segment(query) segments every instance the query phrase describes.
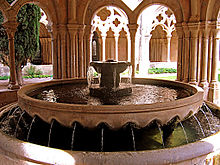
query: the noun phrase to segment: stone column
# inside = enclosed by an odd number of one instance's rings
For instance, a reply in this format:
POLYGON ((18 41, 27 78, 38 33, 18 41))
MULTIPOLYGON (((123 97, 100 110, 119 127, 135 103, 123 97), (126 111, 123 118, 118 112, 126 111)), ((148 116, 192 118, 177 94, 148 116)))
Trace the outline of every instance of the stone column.
POLYGON ((84 77, 84 71, 85 73, 84 66, 84 62, 83 47, 83 43, 84 29, 84 25, 83 25, 79 27, 79 77, 84 77))
POLYGON ((51 28, 51 27, 47 30, 50 32, 52 40, 51 45, 52 56, 53 72, 53 79, 58 79, 58 63, 57 59, 58 61, 57 52, 57 30, 56 32, 55 28, 51 28))
POLYGON ((191 37, 190 54, 190 79, 189 83, 195 85, 197 85, 197 78, 196 80, 197 72, 197 53, 198 37, 198 27, 200 27, 196 24, 194 25, 189 24, 189 28, 191 33, 191 37))
POLYGON ((130 34, 127 34, 127 61, 130 62, 131 62, 131 43, 130 34))
POLYGON ((209 87, 209 89, 208 100, 217 104, 220 104, 220 92, 218 78, 218 71, 219 55, 219 45, 220 33, 220 29, 214 29, 213 32, 214 36, 213 41, 213 45, 212 62, 212 66, 211 77, 211 81, 209 87))
POLYGON ((209 35, 209 31, 210 30, 207 29, 203 30, 203 37, 202 52, 201 68, 201 81, 199 85, 200 86, 203 88, 206 88, 208 86, 207 77, 207 72, 208 68, 207 70, 208 62, 208 43, 209 35))
POLYGON ((115 33, 117 34, 114 34, 115 40, 115 60, 118 61, 119 60, 118 55, 118 46, 119 34, 115 33))
POLYGON ((78 33, 78 25, 74 24, 69 24, 67 25, 70 37, 69 45, 70 51, 69 49, 70 53, 70 66, 71 78, 79 77, 78 76, 78 35, 77 37, 78 33))
POLYGON ((187 25, 184 25, 184 49, 183 48, 184 53, 183 54, 184 57, 183 61, 184 59, 183 69, 184 67, 183 72, 184 76, 183 81, 187 83, 188 81, 189 83, 189 78, 190 72, 189 74, 190 69, 189 71, 190 61, 190 51, 189 53, 190 47, 190 32, 187 25))
POLYGON ((106 59, 106 58, 105 55, 106 57, 105 53, 105 49, 106 35, 108 34, 104 33, 103 35, 103 32, 101 36, 102 38, 102 61, 105 61, 106 59))
MULTIPOLYGON (((94 35, 93 33, 90 34, 90 39, 89 39, 89 49, 90 49, 90 52, 89 53, 90 53, 89 62, 92 62, 93 61, 93 52, 92 51, 93 51, 93 48, 92 48, 92 40, 94 35)), ((101 55, 99 54, 99 55, 101 55)), ((100 45, 101 46, 101 45, 100 45)), ((100 58, 100 57, 99 57, 100 58)), ((100 59, 99 59, 100 60, 100 59)))
POLYGON ((63 79, 67 78, 67 58, 66 43, 67 39, 66 35, 66 31, 62 30, 61 32, 60 30, 61 44, 61 60, 60 58, 61 62, 62 78, 63 79))
POLYGON ((209 37, 209 41, 208 56, 208 67, 207 65, 208 69, 207 74, 207 80, 209 84, 211 80, 211 72, 212 60, 212 56, 213 42, 213 34, 211 30, 209 37))
POLYGON ((167 35, 167 62, 170 62, 170 49, 171 39, 172 35, 167 35))
POLYGON ((83 52, 84 56, 84 68, 85 72, 84 73, 84 77, 88 76, 86 75, 87 73, 87 69, 90 63, 92 55, 90 50, 91 46, 90 48, 90 42, 92 41, 91 36, 92 36, 91 29, 92 26, 91 25, 87 25, 85 29, 84 38, 84 54, 83 52))
POLYGON ((175 80, 180 81, 182 81, 184 77, 183 72, 184 74, 184 59, 183 61, 184 57, 184 53, 183 40, 183 31, 182 26, 181 24, 177 24, 176 27, 176 29, 178 37, 178 50, 177 65, 177 79, 175 80))
POLYGON ((131 57, 132 71, 132 76, 134 79, 135 75, 135 69, 136 71, 135 66, 136 68, 135 63, 135 38, 138 27, 138 24, 128 24, 129 32, 130 32, 131 46, 131 57))
POLYGON ((76 72, 75 66, 76 62, 76 48, 75 44, 76 36, 77 32, 72 30, 69 30, 70 38, 70 61, 72 62, 70 62, 71 78, 77 77, 76 72))
POLYGON ((198 57, 197 62, 197 78, 196 78, 198 81, 201 80, 201 74, 202 60, 202 42, 203 40, 202 39, 203 33, 200 29, 198 36, 198 48, 197 59, 198 57))
POLYGON ((9 83, 8 88, 12 90, 18 89, 20 88, 18 84, 17 85, 16 77, 16 73, 15 58, 15 54, 14 39, 15 33, 17 29, 18 23, 15 21, 11 22, 7 22, 2 25, 5 27, 8 37, 9 43, 8 48, 9 46, 9 53, 10 59, 9 57, 10 74, 10 79, 9 83))
POLYGON ((149 53, 150 43, 151 35, 148 35, 144 36, 142 43, 142 53, 140 58, 139 69, 139 74, 143 76, 149 75, 148 74, 149 65, 150 61, 149 63, 149 58, 150 54, 149 53))

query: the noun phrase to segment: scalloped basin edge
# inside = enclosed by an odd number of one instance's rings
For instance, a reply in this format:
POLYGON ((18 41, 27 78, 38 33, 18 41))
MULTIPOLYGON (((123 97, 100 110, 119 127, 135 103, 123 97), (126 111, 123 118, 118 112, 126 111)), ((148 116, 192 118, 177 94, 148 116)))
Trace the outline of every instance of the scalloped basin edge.
POLYGON ((162 125, 166 124, 173 118, 178 116, 181 121, 190 114, 193 114, 197 112, 203 101, 203 90, 198 87, 183 83, 165 80, 137 78, 132 80, 134 84, 150 84, 157 85, 162 84, 167 86, 171 86, 183 88, 189 90, 192 94, 191 96, 184 98, 168 102, 156 103, 151 104, 129 105, 96 105, 98 106, 90 105, 73 104, 57 103, 53 103, 37 99, 32 98, 27 95, 31 91, 44 87, 58 84, 75 83, 86 83, 86 79, 77 79, 55 80, 48 82, 40 83, 27 86, 24 87, 18 91, 18 105, 32 116, 36 115, 45 121, 49 123, 54 119, 60 123, 65 126, 72 127, 73 122, 77 121, 84 126, 89 128, 93 128, 101 123, 105 123, 113 129, 119 129, 124 125, 129 122, 135 123, 138 127, 144 127, 148 125, 151 121, 156 120, 162 125))
MULTIPOLYGON (((70 151, 50 148, 26 142, 21 141, 10 137, 1 132, 0 133, 0 163, 9 164, 47 164, 70 165, 90 165, 94 164, 99 165, 113 165, 117 164, 124 165, 132 165, 136 164, 140 165, 145 164, 155 165, 170 164, 192 164, 213 163, 219 160, 220 156, 220 132, 199 141, 191 143, 177 147, 157 150, 140 151, 118 152, 106 152, 100 153, 96 152, 92 152, 70 151)), ((0 115, 5 111, 15 105, 15 103, 0 109, 1 112, 0 115)), ((213 104, 210 105, 216 109, 220 110, 220 108, 213 104)))

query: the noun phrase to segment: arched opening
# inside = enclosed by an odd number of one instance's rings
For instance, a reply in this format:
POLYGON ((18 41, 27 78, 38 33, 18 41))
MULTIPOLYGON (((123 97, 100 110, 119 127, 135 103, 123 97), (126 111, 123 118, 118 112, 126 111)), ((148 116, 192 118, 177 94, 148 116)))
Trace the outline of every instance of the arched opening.
POLYGON ((139 17, 137 22, 139 26, 136 35, 136 67, 139 72, 139 76, 144 77, 148 75, 149 68, 171 68, 175 71, 177 66, 176 61, 177 63, 178 48, 177 50, 178 44, 178 40, 175 28, 176 19, 173 12, 167 7, 160 5, 152 5, 143 10, 139 17))
POLYGON ((111 6, 107 6, 102 8, 96 12, 92 20, 92 39, 91 43, 92 47, 92 60, 101 60, 103 61, 108 60, 125 61, 130 59, 129 49, 130 49, 129 45, 130 37, 129 31, 127 26, 128 22, 128 19, 125 13, 120 9, 116 7, 111 6), (94 58, 93 56, 95 52, 98 57, 94 58), (93 46, 96 45, 96 47, 93 46))
POLYGON ((99 61, 100 59, 100 40, 99 42, 100 39, 98 34, 97 31, 95 31, 93 32, 92 45, 92 61, 99 61))
POLYGON ((43 10, 41 8, 40 30, 39 36, 40 50, 39 48, 40 52, 37 55, 31 62, 32 64, 39 65, 51 65, 52 63, 52 57, 51 42, 51 38, 49 33, 47 29, 48 23, 47 16, 43 10))
MULTIPOLYGON (((45 13, 38 5, 31 3, 27 3, 20 8, 17 14, 17 20, 18 24, 16 33, 15 34, 15 48, 16 68, 16 72, 17 80, 19 85, 31 83, 35 83, 36 79, 29 79, 32 78, 42 78, 49 77, 48 81, 53 74, 52 65, 49 67, 45 67, 41 64, 45 64, 45 59, 50 59, 50 64, 52 63, 51 46, 51 40, 49 34, 46 29, 48 25, 47 17, 45 13), (41 41, 43 37, 48 38, 47 46, 45 49, 45 43, 41 41), (43 30, 43 35, 42 33, 43 30)), ((45 81, 45 79, 40 79, 37 81, 45 81)), ((46 63, 47 65, 47 60, 46 63)))

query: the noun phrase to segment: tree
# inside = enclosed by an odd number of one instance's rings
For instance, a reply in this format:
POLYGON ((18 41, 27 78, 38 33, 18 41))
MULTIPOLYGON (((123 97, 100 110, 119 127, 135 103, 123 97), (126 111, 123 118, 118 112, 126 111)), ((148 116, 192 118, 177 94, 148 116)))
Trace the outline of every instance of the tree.
MULTIPOLYGON (((15 34, 15 55, 16 73, 18 84, 21 85, 23 84, 22 73, 22 68, 26 65, 27 61, 28 60, 32 60, 39 52, 39 35, 40 23, 39 23, 41 16, 40 8, 37 6, 33 4, 26 4, 20 9, 18 14, 17 17, 17 21, 19 24, 17 28, 17 30, 15 34)), ((8 41, 6 33, 1 25, 0 26, 1 31, 0 34, 0 60, 3 64, 8 65, 9 54, 8 47, 8 41)), ((0 15, 0 21, 1 19, 2 15, 1 17, 0 15)))

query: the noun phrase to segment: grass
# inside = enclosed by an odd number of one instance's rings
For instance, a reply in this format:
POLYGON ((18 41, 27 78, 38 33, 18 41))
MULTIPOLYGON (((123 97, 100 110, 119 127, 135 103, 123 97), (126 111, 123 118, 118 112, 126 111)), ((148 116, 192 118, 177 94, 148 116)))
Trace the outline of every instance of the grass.
POLYGON ((22 77, 27 79, 30 78, 43 78, 54 77, 51 75, 30 75, 28 76, 24 76, 22 77))
MULTIPOLYGON (((30 76, 23 76, 24 79, 37 78, 44 78, 53 77, 53 75, 32 75, 30 76)), ((0 76, 0 80, 7 80, 11 77, 8 76, 0 76)))

